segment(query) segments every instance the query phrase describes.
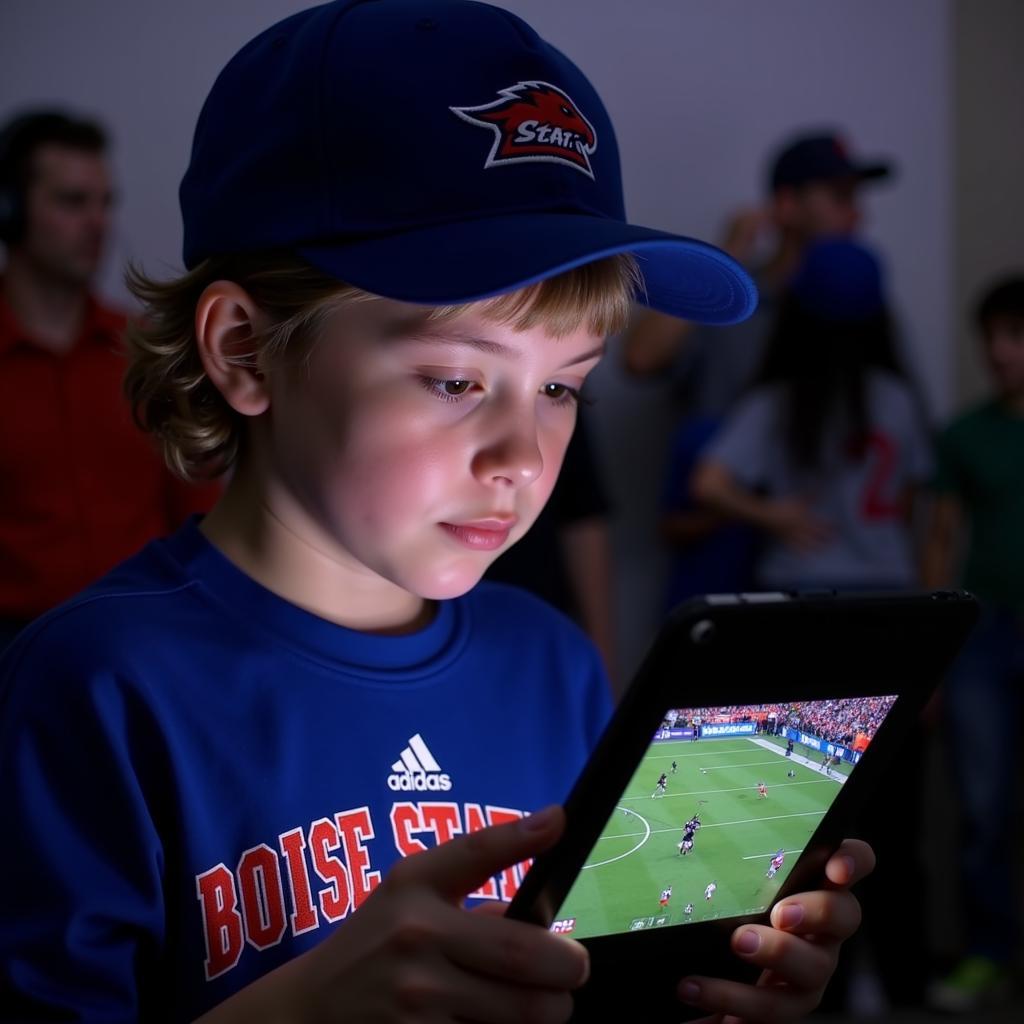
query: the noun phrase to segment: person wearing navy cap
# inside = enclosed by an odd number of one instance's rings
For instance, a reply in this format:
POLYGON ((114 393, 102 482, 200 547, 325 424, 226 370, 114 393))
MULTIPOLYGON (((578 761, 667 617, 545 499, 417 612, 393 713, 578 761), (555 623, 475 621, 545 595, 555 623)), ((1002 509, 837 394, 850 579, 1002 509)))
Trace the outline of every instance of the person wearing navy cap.
MULTIPOLYGON (((634 296, 672 315, 728 324, 749 315, 757 298, 746 272, 715 247, 626 221, 614 135, 601 101, 577 67, 510 12, 465 0, 340 0, 294 14, 248 42, 221 72, 202 110, 181 191, 185 273, 170 282, 132 275, 149 315, 134 335, 127 389, 141 422, 181 474, 231 469, 229 486, 212 513, 143 551, 22 633, 0 664, 0 823, 5 884, 0 902, 0 1003, 8 1020, 551 1021, 566 1019, 589 967, 583 946, 501 914, 531 858, 557 840, 565 819, 554 802, 566 795, 609 715, 610 690, 595 648, 569 620, 522 590, 479 581, 488 565, 531 526, 551 490, 575 421, 577 396, 634 296)), ((681 978, 678 997, 707 1010, 788 1022, 815 1006, 860 915, 849 885, 871 871, 871 848, 848 840, 828 863, 822 891, 792 896, 774 909, 775 927, 745 926, 732 939, 737 956, 768 971, 764 986, 710 978, 681 978)))

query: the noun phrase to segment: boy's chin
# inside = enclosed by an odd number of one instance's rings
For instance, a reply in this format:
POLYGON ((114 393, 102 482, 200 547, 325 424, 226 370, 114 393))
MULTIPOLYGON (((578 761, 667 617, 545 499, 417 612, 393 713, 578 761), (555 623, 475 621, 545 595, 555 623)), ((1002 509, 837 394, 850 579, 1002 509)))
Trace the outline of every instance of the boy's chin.
POLYGON ((460 566, 457 570, 453 570, 427 578, 415 581, 416 585, 410 588, 419 596, 428 600, 447 600, 460 597, 470 591, 480 582, 490 563, 482 566, 460 566))

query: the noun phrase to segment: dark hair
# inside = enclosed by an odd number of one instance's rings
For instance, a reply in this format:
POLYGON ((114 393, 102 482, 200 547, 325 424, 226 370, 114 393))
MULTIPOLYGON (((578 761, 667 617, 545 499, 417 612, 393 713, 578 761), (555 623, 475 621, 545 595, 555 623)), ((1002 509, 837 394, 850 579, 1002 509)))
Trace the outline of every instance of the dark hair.
POLYGON ((986 291, 978 302, 975 311, 975 322, 983 335, 988 335, 996 318, 1012 318, 1024 320, 1024 276, 1013 276, 1000 281, 986 291))
POLYGON ((59 110, 47 109, 27 111, 9 121, 0 133, 0 239, 8 243, 19 241, 24 231, 24 200, 32 175, 33 159, 38 149, 46 145, 58 145, 95 154, 104 153, 108 146, 108 138, 103 128, 95 121, 78 118, 59 110))
POLYGON ((838 321, 823 319, 808 312, 791 294, 783 300, 753 385, 780 384, 784 392, 784 439, 787 451, 798 467, 813 471, 820 467, 822 437, 829 420, 837 412, 844 414, 855 443, 851 456, 862 457, 865 451, 857 445, 867 437, 866 374, 871 367, 888 371, 906 380, 908 376, 897 353, 891 318, 886 310, 862 319, 838 321))

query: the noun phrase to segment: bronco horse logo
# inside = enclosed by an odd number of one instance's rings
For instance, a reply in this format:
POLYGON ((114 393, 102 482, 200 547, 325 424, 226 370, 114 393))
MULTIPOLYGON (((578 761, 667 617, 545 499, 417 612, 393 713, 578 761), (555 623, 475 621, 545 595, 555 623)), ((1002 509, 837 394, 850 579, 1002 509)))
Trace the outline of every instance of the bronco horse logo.
POLYGON ((545 82, 528 81, 498 91, 503 98, 479 107, 451 107, 452 112, 469 123, 490 129, 495 133, 495 140, 484 167, 522 161, 552 161, 567 164, 594 178, 589 156, 596 150, 597 142, 594 129, 565 92, 545 82))

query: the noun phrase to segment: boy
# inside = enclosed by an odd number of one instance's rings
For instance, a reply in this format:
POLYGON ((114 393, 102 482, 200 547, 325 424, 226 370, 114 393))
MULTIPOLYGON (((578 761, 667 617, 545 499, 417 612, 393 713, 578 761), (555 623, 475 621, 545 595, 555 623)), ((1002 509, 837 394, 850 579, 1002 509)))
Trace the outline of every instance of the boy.
MULTIPOLYGON (((231 468, 228 491, 209 515, 150 547, 21 635, 2 665, 0 825, 8 884, 0 897, 0 1003, 21 1017, 192 1021, 425 1019, 474 1021, 564 1019, 589 969, 584 948, 558 935, 490 913, 512 897, 528 860, 556 841, 564 822, 559 808, 535 811, 567 792, 607 718, 610 692, 597 653, 577 628, 526 593, 478 581, 491 561, 530 526, 549 494, 575 420, 575 400, 609 333, 624 324, 640 263, 646 301, 678 315, 721 321, 746 316, 754 300, 744 274, 713 248, 624 223, 614 136, 600 101, 578 69, 506 11, 460 0, 385 0, 375 3, 334 2, 293 15, 253 40, 224 68, 203 108, 181 193, 187 275, 169 284, 133 278, 149 308, 126 386, 139 416, 179 472, 231 468), (481 721, 502 727, 482 738, 481 721)), ((710 1011, 791 1020, 815 1006, 859 914, 847 886, 871 870, 871 850, 849 841, 827 866, 833 889, 796 896, 776 911, 776 927, 744 927, 735 950, 773 975, 771 988, 707 978, 682 979, 679 997, 710 1011)))
POLYGON ((1020 524, 1024 515, 1024 275, 993 281, 979 298, 974 318, 993 393, 955 418, 939 436, 935 496, 923 559, 925 586, 942 588, 958 583, 979 596, 983 607, 981 618, 943 686, 943 724, 964 820, 960 869, 966 932, 962 960, 927 993, 933 1007, 949 1012, 969 1012, 1005 994, 1011 984, 1012 964, 1022 936, 1013 886, 1017 873, 1014 851, 1016 816, 1006 810, 1014 805, 1022 679, 1024 675, 1024 542, 1020 524), (959 579, 953 568, 963 553, 959 579))

